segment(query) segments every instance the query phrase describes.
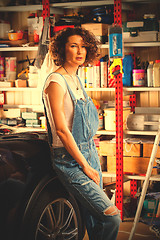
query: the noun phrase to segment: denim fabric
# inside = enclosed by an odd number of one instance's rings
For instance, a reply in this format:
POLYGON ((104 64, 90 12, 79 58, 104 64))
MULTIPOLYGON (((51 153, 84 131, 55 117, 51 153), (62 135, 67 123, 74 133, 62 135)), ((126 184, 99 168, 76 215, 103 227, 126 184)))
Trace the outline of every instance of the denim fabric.
MULTIPOLYGON (((74 103, 74 115, 72 129, 72 133, 75 140, 81 152, 89 164, 91 166, 99 172, 100 178, 100 187, 84 173, 79 165, 73 157, 67 152, 65 148, 57 148, 53 149, 53 166, 57 172, 61 180, 68 190, 81 202, 84 216, 89 237, 90 240, 115 240, 117 236, 118 231, 120 222, 120 218, 119 214, 113 216, 104 213, 109 207, 113 205, 103 190, 102 175, 100 163, 97 152, 93 137, 96 133, 98 126, 98 117, 97 110, 94 105, 90 97, 88 97, 81 84, 84 93, 85 99, 76 100, 69 86, 66 81, 67 87, 72 99, 74 103)), ((47 132, 50 134, 50 131, 47 132)))

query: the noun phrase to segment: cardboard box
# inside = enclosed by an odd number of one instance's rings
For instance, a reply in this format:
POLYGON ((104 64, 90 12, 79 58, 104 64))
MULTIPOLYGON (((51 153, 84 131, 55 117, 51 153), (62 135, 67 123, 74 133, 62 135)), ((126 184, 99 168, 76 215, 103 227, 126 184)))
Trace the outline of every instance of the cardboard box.
POLYGON ((0 111, 0 118, 15 118, 20 117, 21 113, 19 112, 21 112, 20 109, 16 108, 12 108, 6 109, 1 108, 0 111))
MULTIPOLYGON (((149 157, 150 159, 151 156, 153 145, 152 143, 143 143, 143 157, 149 157)), ((157 153, 156 154, 156 158, 160 158, 160 146, 158 146, 157 153)))
POLYGON ((25 80, 24 80, 19 79, 15 80, 15 87, 27 87, 27 81, 25 80))
MULTIPOLYGON (((142 144, 136 143, 124 143, 123 146, 123 156, 135 156, 139 157, 142 156, 142 144)), ((116 143, 113 143, 109 141, 105 140, 104 141, 100 141, 99 146, 99 152, 101 156, 116 156, 116 143)))
POLYGON ((108 35, 108 29, 110 25, 109 24, 99 23, 87 23, 80 25, 87 30, 91 32, 96 36, 101 36, 108 35))
POLYGON ((13 87, 14 85, 14 81, 0 81, 0 87, 13 87))
MULTIPOLYGON (((124 173, 139 174, 146 174, 148 166, 148 165, 150 158, 138 157, 123 157, 123 169, 124 173)), ((107 157, 107 172, 111 173, 115 173, 116 171, 116 157, 109 157, 111 156, 107 157)), ((156 175, 158 170, 153 168, 152 173, 152 175, 156 175)), ((156 166, 156 162, 154 162, 154 166, 156 166)))

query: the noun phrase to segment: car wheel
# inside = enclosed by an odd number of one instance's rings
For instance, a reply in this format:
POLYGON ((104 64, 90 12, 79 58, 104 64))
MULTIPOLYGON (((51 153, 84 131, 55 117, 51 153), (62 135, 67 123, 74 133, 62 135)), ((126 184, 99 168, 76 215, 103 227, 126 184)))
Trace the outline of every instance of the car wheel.
POLYGON ((27 221, 25 221, 25 227, 22 232, 21 239, 28 240, 68 240, 70 239, 75 240, 79 240, 83 239, 84 232, 84 228, 82 225, 82 221, 78 205, 74 198, 69 193, 65 191, 63 186, 63 191, 53 191, 54 187, 49 188, 42 191, 32 207, 32 209, 27 217, 27 221))

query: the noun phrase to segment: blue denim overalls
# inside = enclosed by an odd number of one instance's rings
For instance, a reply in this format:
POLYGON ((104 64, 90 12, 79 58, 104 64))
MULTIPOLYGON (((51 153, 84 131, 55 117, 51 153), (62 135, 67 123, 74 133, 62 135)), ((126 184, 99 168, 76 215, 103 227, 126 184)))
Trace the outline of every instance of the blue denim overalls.
MULTIPOLYGON (((72 129, 72 133, 75 140, 81 152, 89 164, 91 166, 99 172, 100 178, 100 187, 84 173, 79 165, 67 151, 65 148, 57 148, 53 149, 53 165, 63 183, 69 190, 81 203, 83 207, 84 215, 86 223, 87 230, 90 240, 115 240, 117 236, 118 231, 120 222, 120 218, 119 214, 112 216, 104 213, 109 207, 113 205, 110 200, 104 192, 102 188, 102 175, 100 163, 97 152, 93 137, 96 133, 98 126, 98 117, 97 110, 94 105, 90 97, 86 93, 80 81, 81 87, 82 87, 85 99, 76 99, 73 94, 66 80, 65 80, 67 87, 74 104, 74 113, 72 129)), ((50 131, 48 131, 49 136, 51 139, 50 131)))

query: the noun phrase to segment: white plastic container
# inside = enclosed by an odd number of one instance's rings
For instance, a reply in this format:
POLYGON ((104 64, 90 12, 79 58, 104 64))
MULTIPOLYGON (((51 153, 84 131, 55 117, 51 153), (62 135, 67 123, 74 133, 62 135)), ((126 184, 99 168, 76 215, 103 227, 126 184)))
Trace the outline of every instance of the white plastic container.
POLYGON ((5 22, 0 22, 0 39, 8 39, 8 32, 10 31, 11 27, 9 23, 5 22))
POLYGON ((31 87, 36 88, 38 84, 38 81, 39 75, 35 73, 28 73, 29 78, 28 81, 28 86, 31 87))
POLYGON ((160 60, 156 60, 153 66, 153 87, 160 87, 160 60))
POLYGON ((147 86, 149 87, 153 87, 153 61, 150 61, 147 69, 147 86))
MULTIPOLYGON (((116 115, 115 110, 116 112, 115 108, 106 108, 108 109, 104 109, 104 124, 105 130, 115 131, 116 129, 116 117, 115 117, 116 115)), ((127 118, 131 111, 131 109, 129 108, 123 108, 123 129, 126 129, 127 127, 126 122, 127 118)))

